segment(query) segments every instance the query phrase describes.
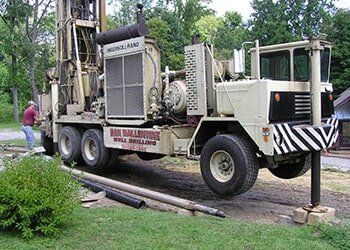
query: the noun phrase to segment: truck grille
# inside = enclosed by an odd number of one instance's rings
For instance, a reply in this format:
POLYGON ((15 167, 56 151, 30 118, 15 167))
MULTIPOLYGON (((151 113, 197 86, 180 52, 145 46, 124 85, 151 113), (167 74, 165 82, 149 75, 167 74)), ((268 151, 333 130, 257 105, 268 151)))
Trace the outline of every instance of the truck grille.
POLYGON ((294 95, 295 107, 295 115, 298 116, 310 115, 311 113, 311 105, 310 94, 306 93, 298 93, 294 95))
MULTIPOLYGON (((306 92, 271 92, 269 119, 272 123, 276 122, 285 121, 310 120, 311 114, 311 98, 310 93, 306 92), (275 101, 275 94, 278 94, 280 97, 280 101, 275 101)), ((333 100, 329 97, 330 93, 321 93, 321 110, 322 118, 327 118, 331 117, 334 112, 333 100)))
POLYGON ((144 104, 143 81, 143 57, 142 53, 135 54, 118 57, 105 60, 106 83, 107 115, 108 118, 140 118, 144 117, 144 104))

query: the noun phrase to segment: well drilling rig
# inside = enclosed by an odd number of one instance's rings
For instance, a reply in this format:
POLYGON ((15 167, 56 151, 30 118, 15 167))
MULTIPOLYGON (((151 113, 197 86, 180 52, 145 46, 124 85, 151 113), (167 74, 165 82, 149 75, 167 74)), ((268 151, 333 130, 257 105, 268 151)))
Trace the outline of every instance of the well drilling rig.
POLYGON ((238 73, 242 73, 242 50, 235 52, 235 59, 221 63, 214 59, 212 44, 200 43, 194 38, 191 44, 184 48, 185 60, 185 69, 172 70, 166 66, 162 73, 160 51, 155 40, 149 36, 142 12, 142 5, 137 6, 137 23, 105 32, 105 3, 101 0, 56 0, 56 67, 48 72, 51 90, 42 96, 42 110, 47 118, 43 127, 43 144, 48 152, 58 151, 65 162, 84 162, 87 167, 98 170, 115 166, 119 155, 135 153, 143 160, 157 159, 167 155, 171 156, 184 155, 192 159, 200 159, 200 166, 203 179, 212 190, 221 195, 236 195, 246 192, 254 185, 260 168, 268 168, 275 176, 287 179, 302 175, 310 168, 307 159, 310 154, 331 147, 337 138, 337 120, 332 118, 333 110, 332 85, 329 80, 331 44, 321 37, 298 42, 260 47, 257 40, 250 50, 253 76, 239 81, 238 73))

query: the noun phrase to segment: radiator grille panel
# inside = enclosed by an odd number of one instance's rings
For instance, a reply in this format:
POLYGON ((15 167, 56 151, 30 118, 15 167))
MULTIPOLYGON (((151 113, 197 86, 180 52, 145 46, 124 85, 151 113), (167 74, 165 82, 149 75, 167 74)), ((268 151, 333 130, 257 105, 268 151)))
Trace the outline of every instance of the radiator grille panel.
POLYGON ((127 86, 125 95, 126 99, 126 113, 130 116, 138 116, 141 114, 143 114, 143 86, 139 86, 137 87, 128 87, 127 86))
POLYGON ((206 115, 207 107, 206 86, 205 63, 205 49, 203 44, 198 44, 185 47, 185 63, 186 75, 187 97, 187 115, 206 115))
POLYGON ((187 50, 185 54, 186 79, 187 93, 187 110, 190 111, 198 111, 198 100, 197 95, 198 97, 197 88, 196 67, 196 63, 195 50, 187 50))
POLYGON ((130 55, 105 60, 106 74, 106 86, 107 108, 107 117, 112 118, 138 117, 140 118, 144 117, 143 71, 143 56, 141 52, 136 54, 130 55))
POLYGON ((122 69, 122 58, 115 58, 107 60, 106 61, 106 76, 107 82, 106 80, 107 88, 110 88, 114 86, 122 86, 123 82, 122 76, 123 78, 122 69))
POLYGON ((125 77, 125 85, 141 84, 142 86, 143 79, 142 60, 142 54, 140 53, 138 54, 132 55, 125 57, 124 61, 125 69, 124 67, 125 77))
POLYGON ((124 105, 122 99, 123 101, 123 94, 122 89, 118 88, 113 88, 115 89, 109 89, 107 93, 108 93, 107 97, 113 96, 113 98, 107 98, 107 108, 108 106, 107 112, 107 116, 112 116, 118 114, 123 114, 124 112, 124 105))

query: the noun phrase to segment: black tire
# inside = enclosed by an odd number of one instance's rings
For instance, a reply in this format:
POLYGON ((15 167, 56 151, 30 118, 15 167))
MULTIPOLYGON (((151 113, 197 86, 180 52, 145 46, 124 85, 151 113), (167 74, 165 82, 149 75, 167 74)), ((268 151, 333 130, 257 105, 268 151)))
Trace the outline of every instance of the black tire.
POLYGON ((53 139, 47 136, 46 137, 46 132, 44 130, 40 130, 41 140, 41 144, 44 148, 45 150, 45 154, 50 156, 54 155, 54 148, 53 139))
POLYGON ((141 159, 145 161, 147 161, 159 159, 163 158, 165 155, 153 153, 140 152, 136 152, 137 156, 141 159))
POLYGON ((109 158, 109 149, 104 146, 103 135, 102 131, 98 129, 90 129, 85 131, 82 138, 81 145, 81 150, 83 159, 87 167, 95 171, 99 171, 103 170, 106 166, 108 162, 109 158))
POLYGON ((271 169, 268 170, 275 176, 282 179, 291 179, 304 175, 311 167, 310 161, 309 161, 307 157, 302 157, 299 162, 298 162, 287 164, 282 165, 277 168, 271 169))
POLYGON ((117 149, 109 149, 109 159, 106 165, 106 169, 108 170, 112 170, 117 168, 118 164, 119 154, 120 156, 120 151, 117 149))
POLYGON ((253 186, 256 181, 259 169, 259 163, 255 152, 252 146, 248 141, 241 137, 236 135, 217 135, 209 140, 204 146, 201 153, 200 165, 202 177, 211 190, 216 193, 223 196, 238 195, 248 191, 253 186), (211 169, 211 163, 215 163, 215 159, 221 155, 223 156, 221 164, 213 164, 211 169), (224 164, 231 166, 227 169, 223 170, 223 167, 228 168, 222 164, 224 164), (229 156, 232 158, 229 159, 225 156, 229 156), (233 160, 234 165, 230 164, 233 160))
POLYGON ((74 162, 79 163, 81 160, 81 151, 79 146, 75 146, 81 144, 81 136, 78 129, 74 127, 68 126, 64 126, 59 133, 58 143, 58 147, 62 160, 66 163, 71 164, 74 162))

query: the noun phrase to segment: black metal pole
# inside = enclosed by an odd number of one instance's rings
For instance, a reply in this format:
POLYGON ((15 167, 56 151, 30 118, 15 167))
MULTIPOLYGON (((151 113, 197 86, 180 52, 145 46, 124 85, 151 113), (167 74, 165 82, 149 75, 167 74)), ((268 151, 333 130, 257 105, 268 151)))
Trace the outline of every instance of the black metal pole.
POLYGON ((314 207, 320 205, 320 192, 321 172, 321 151, 313 151, 312 154, 312 159, 311 178, 311 203, 312 207, 314 207))

